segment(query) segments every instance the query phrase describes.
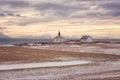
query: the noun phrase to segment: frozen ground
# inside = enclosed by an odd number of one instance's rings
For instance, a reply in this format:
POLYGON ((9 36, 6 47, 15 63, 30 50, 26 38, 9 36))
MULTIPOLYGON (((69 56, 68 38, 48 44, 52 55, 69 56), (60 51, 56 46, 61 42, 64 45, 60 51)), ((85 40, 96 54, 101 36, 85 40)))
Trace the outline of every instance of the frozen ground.
POLYGON ((66 51, 79 52, 95 53, 100 53, 109 54, 113 54, 120 55, 120 44, 106 44, 108 43, 104 44, 102 43, 100 44, 99 42, 98 44, 94 45, 96 44, 92 45, 85 44, 81 45, 52 45, 38 46, 31 46, 31 48, 45 49, 58 50, 66 51))
POLYGON ((87 61, 84 61, 78 60, 76 61, 63 61, 59 62, 61 61, 57 62, 48 62, 34 63, 26 63, 14 64, 10 64, 6 65, 8 64, 2 65, 0 65, 0 70, 9 70, 22 69, 34 68, 47 67, 56 67, 57 66, 58 67, 65 66, 78 65, 83 64, 87 64, 91 62, 87 61))
MULTIPOLYGON (((92 44, 94 45, 88 44, 86 44, 82 45, 55 45, 37 46, 31 46, 32 48, 27 48, 23 51, 27 53, 24 53, 24 54, 26 57, 30 55, 37 57, 38 56, 42 56, 39 58, 41 58, 47 55, 50 54, 53 54, 53 53, 49 51, 43 52, 42 50, 42 54, 41 53, 41 51, 37 54, 37 53, 40 49, 50 49, 54 51, 55 53, 51 59, 50 55, 48 57, 50 57, 49 60, 53 59, 56 62, 52 62, 28 63, 11 64, 12 62, 8 64, 3 62, 0 66, 0 80, 120 80, 120 45, 118 44, 92 44), (33 53, 31 54, 25 54, 28 53, 26 49, 30 49, 34 48, 36 49, 34 50, 27 50, 33 53), (69 51, 67 52, 63 52, 65 53, 59 52, 59 49, 60 50, 65 51, 69 51), (80 56, 79 52, 84 52, 80 56), (77 55, 79 57, 77 57, 73 55, 77 55), (47 53, 46 55, 43 55, 43 54, 47 53), (99 53, 103 53, 101 54, 99 56, 99 53), (69 54, 67 55, 65 57, 65 54, 69 54), (53 50, 58 50, 58 51, 58 52, 56 51, 53 50), (90 53, 90 55, 87 54, 90 53), (77 52, 79 53, 74 53, 77 52), (36 55, 31 55, 34 54, 36 55), (84 56, 87 55, 89 56, 84 56), (38 51, 36 51, 37 49, 38 51), (111 55, 112 53, 112 57, 111 55), (93 53, 95 54, 92 54, 93 53), (41 55, 38 55, 39 54, 41 55), (62 55, 64 56, 61 56, 62 55), (73 56, 70 56, 71 55, 73 56), (83 58, 80 58, 81 57, 83 58), (84 63, 86 64, 83 64, 84 63)), ((6 52, 3 51, 5 50, 0 50, 4 52, 3 53, 1 54, 5 54, 5 53, 9 55, 8 52, 9 52, 12 50, 10 49, 10 51, 6 52)), ((23 54, 23 52, 18 52, 20 53, 15 53, 15 55, 22 54, 23 54)), ((19 51, 23 50, 23 48, 22 47, 19 51)), ((18 49, 15 50, 18 51, 18 49)), ((21 56, 23 55, 18 55, 21 56)), ((11 49, 13 50, 15 49, 11 49)), ((33 58, 32 56, 31 58, 33 58)), ((12 57, 11 59, 13 59, 12 57)))
MULTIPOLYGON (((88 65, 78 66, 65 67, 61 67, 45 68, 30 69, 18 70, 2 71, 0 73, 0 80, 96 80, 96 79, 100 80, 105 78, 111 78, 107 80, 117 80, 115 79, 117 76, 118 80, 120 79, 120 65, 119 61, 113 61, 111 62, 103 62, 95 64, 88 65)), ((106 80, 108 79, 104 79, 106 80)))

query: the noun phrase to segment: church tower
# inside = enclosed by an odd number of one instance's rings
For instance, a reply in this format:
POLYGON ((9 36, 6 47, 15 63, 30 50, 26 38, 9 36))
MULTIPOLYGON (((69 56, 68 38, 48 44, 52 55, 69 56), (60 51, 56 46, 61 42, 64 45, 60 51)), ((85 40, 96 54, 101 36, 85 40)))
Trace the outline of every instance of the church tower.
POLYGON ((54 39, 53 42, 57 43, 64 42, 65 42, 64 37, 61 36, 60 30, 59 29, 58 34, 54 39))
POLYGON ((60 30, 59 29, 58 36, 61 36, 60 30))

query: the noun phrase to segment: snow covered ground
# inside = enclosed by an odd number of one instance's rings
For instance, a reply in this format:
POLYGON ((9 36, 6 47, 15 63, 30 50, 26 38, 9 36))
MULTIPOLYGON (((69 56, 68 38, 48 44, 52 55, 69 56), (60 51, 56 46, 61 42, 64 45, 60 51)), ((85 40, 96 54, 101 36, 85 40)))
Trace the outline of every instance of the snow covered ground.
POLYGON ((95 53, 100 53, 109 54, 113 54, 120 55, 120 44, 103 44, 109 46, 108 48, 104 48, 104 45, 103 47, 99 46, 91 45, 52 45, 38 46, 29 46, 32 48, 45 49, 57 50, 66 51, 79 52, 95 53))
POLYGON ((14 64, 10 64, 6 65, 8 64, 4 65, 0 65, 0 70, 9 70, 20 69, 24 69, 28 68, 26 69, 30 68, 34 68, 47 67, 54 67, 67 66, 75 65, 86 64, 90 63, 90 61, 84 61, 79 60, 75 61, 63 61, 59 62, 61 61, 57 62, 48 62, 34 63, 26 63, 14 64))
POLYGON ((106 78, 111 78, 111 80, 114 80, 114 77, 119 77, 120 75, 120 64, 119 60, 117 61, 103 62, 96 64, 91 65, 77 66, 65 67, 61 68, 57 67, 53 68, 44 68, 30 69, 18 70, 2 71, 0 73, 0 80, 93 80, 95 79, 100 80, 106 78))

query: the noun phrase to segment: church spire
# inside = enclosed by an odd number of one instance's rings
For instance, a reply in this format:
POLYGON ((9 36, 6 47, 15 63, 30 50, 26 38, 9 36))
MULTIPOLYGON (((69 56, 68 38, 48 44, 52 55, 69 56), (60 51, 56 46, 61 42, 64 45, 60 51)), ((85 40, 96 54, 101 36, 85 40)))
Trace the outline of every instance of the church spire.
POLYGON ((59 29, 58 36, 61 36, 60 30, 59 29))

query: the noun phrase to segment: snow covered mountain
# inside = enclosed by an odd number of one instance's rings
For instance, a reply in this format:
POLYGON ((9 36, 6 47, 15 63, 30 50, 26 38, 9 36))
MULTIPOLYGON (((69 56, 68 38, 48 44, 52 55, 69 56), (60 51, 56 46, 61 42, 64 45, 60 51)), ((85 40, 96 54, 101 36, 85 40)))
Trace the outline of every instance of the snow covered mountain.
POLYGON ((9 39, 10 37, 0 32, 0 39, 9 39))

